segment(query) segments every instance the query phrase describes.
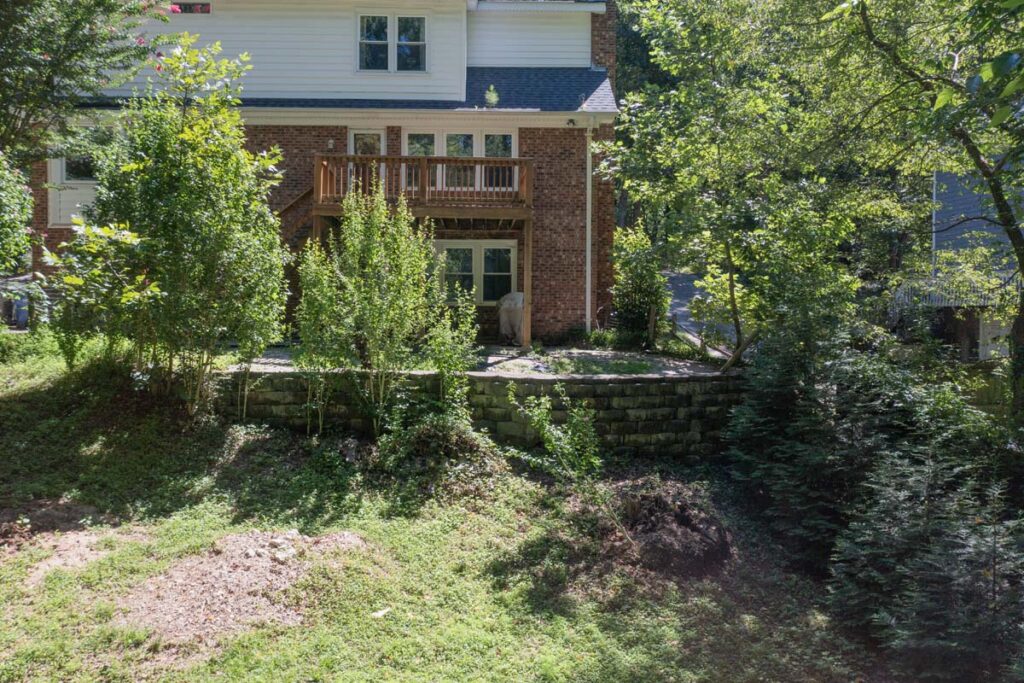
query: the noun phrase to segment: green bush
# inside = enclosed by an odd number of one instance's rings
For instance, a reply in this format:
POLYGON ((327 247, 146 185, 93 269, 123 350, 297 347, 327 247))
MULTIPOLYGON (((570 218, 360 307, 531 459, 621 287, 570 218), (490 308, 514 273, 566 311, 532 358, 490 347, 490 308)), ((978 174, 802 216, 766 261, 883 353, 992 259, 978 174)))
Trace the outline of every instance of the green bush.
POLYGON ((54 282, 61 295, 56 321, 70 360, 83 339, 102 331, 112 340, 125 340, 131 348, 135 368, 158 391, 179 390, 193 412, 202 399, 215 357, 234 344, 243 362, 259 355, 268 344, 281 338, 286 288, 283 268, 288 255, 280 243, 279 221, 268 205, 269 192, 279 180, 277 151, 257 155, 246 150, 245 129, 238 105, 238 80, 246 70, 241 61, 218 60, 219 45, 200 50, 193 47, 196 37, 185 34, 180 47, 160 61, 160 88, 125 105, 111 141, 96 152, 98 187, 94 206, 87 213, 91 223, 78 227, 74 241, 62 255, 49 258, 62 269, 54 282))
POLYGON ((631 229, 621 228, 614 233, 613 258, 615 277, 612 293, 613 306, 620 334, 634 336, 645 346, 652 347, 656 345, 659 334, 664 329, 670 298, 667 287, 667 280, 661 273, 661 259, 646 233, 639 227, 631 229), (652 314, 654 319, 654 334, 649 333, 652 314))
POLYGON ((17 271, 24 264, 29 245, 29 226, 32 215, 32 196, 25 177, 19 170, 13 167, 7 156, 0 150, 0 275, 17 271))
POLYGON ((508 389, 508 400, 521 416, 525 418, 530 428, 537 433, 544 448, 544 455, 529 458, 531 464, 538 466, 562 482, 572 484, 588 482, 598 475, 602 467, 600 452, 600 442, 594 426, 596 420, 595 411, 584 403, 569 400, 562 385, 556 385, 555 393, 566 415, 565 423, 560 425, 553 422, 553 402, 550 396, 529 396, 521 403, 517 397, 517 389, 514 383, 510 383, 508 389))
POLYGON ((419 230, 403 202, 392 209, 380 188, 371 194, 351 193, 345 199, 340 227, 327 238, 326 248, 311 242, 303 254, 299 272, 302 295, 296 314, 298 331, 302 342, 296 362, 313 373, 315 382, 322 382, 323 372, 333 369, 351 370, 352 386, 377 438, 382 435, 407 381, 403 373, 415 369, 434 369, 441 375, 441 393, 437 398, 443 409, 465 413, 466 386, 460 375, 472 365, 477 331, 474 307, 466 292, 450 300, 429 230, 419 230))
POLYGON ((1024 603, 1019 588, 1024 580, 1024 541, 1018 517, 1002 492, 1012 487, 1019 492, 1011 437, 990 417, 965 404, 958 387, 894 362, 890 346, 840 338, 817 344, 800 332, 783 331, 765 340, 749 372, 747 398, 736 411, 728 431, 732 471, 754 502, 761 507, 773 530, 790 544, 799 560, 814 572, 830 575, 830 604, 837 619, 874 639, 894 655, 896 666, 914 679, 993 680, 1020 654, 1020 633, 1024 623, 1024 603))

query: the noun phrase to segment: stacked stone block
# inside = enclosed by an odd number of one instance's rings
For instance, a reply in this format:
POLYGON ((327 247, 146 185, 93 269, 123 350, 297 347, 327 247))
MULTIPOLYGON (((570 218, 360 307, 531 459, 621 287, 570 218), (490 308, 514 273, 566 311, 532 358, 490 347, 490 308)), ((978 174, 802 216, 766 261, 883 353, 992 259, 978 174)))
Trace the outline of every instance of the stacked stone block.
MULTIPOLYGON (((520 446, 534 446, 537 438, 508 400, 508 384, 513 381, 521 401, 527 396, 548 395, 553 399, 553 418, 560 423, 567 417, 556 387, 560 386, 569 399, 584 402, 595 411, 595 427, 607 450, 624 455, 709 456, 719 451, 721 430, 727 422, 730 410, 742 399, 742 378, 737 375, 705 375, 686 377, 641 376, 547 377, 513 377, 471 372, 469 401, 475 426, 490 433, 497 442, 520 446)), ((306 430, 308 417, 316 425, 316 414, 310 410, 307 378, 299 373, 270 373, 250 376, 244 419, 306 430)), ((329 381, 332 387, 325 411, 325 425, 346 431, 365 432, 368 426, 358 410, 345 376, 336 374, 329 381)), ((242 375, 233 375, 223 378, 218 403, 223 414, 233 419, 243 419, 239 388, 242 375)), ((439 389, 437 376, 427 373, 412 375, 412 391, 425 395, 436 395, 439 389)))

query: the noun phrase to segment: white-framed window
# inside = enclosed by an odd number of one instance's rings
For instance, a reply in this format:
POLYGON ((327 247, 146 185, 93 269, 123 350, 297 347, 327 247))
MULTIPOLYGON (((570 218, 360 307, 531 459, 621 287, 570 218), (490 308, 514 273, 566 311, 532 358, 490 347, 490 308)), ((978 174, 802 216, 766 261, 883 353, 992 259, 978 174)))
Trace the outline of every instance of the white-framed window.
POLYGON ((348 149, 350 154, 357 155, 366 155, 379 156, 387 154, 387 145, 386 132, 382 130, 376 129, 361 130, 353 129, 349 131, 348 149))
POLYGON ((61 175, 62 183, 67 184, 96 184, 95 170, 93 160, 87 156, 77 156, 65 158, 60 160, 61 175))
POLYGON ((398 14, 368 13, 358 15, 358 71, 381 72, 422 73, 427 72, 428 62, 428 26, 427 17, 398 14))
POLYGON ((399 16, 395 18, 397 22, 396 43, 396 70, 400 72, 426 72, 427 56, 426 27, 426 18, 413 16, 399 16))
MULTIPOLYGON (((518 153, 518 136, 515 130, 466 129, 428 130, 410 129, 403 132, 403 154, 407 156, 434 156, 455 157, 514 158, 518 153)), ((473 165, 461 166, 453 164, 446 167, 441 182, 446 189, 514 189, 518 182, 517 170, 508 167, 478 168, 473 165)), ((414 172, 410 172, 407 187, 418 187, 414 172)), ((438 178, 431 178, 432 188, 438 182, 438 178)))
POLYGON ((480 305, 494 305, 506 294, 517 291, 518 246, 516 240, 434 240, 435 249, 444 256, 446 282, 451 292, 472 289, 476 303, 480 305))

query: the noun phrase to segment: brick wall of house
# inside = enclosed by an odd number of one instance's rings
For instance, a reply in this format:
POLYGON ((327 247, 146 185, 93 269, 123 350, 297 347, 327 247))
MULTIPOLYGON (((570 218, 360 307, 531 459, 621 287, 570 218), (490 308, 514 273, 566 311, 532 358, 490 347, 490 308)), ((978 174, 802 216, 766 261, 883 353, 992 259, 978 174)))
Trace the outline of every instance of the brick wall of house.
MULTIPOLYGON (((535 205, 533 281, 534 298, 533 331, 538 338, 556 340, 585 325, 586 153, 586 132, 582 129, 543 129, 521 128, 519 132, 519 147, 521 156, 534 159, 535 169, 534 199, 535 205)), ((610 257, 611 237, 614 230, 614 199, 611 183, 594 181, 594 201, 592 259, 592 315, 596 321, 598 313, 607 311, 611 266, 610 257)))
POLYGON ((32 271, 49 274, 54 270, 43 264, 43 257, 44 245, 47 250, 55 251, 61 243, 69 241, 74 233, 69 226, 53 227, 48 226, 49 193, 46 187, 48 180, 48 169, 46 161, 38 161, 32 164, 30 172, 30 186, 32 191, 34 203, 32 225, 33 234, 32 251, 32 271))
POLYGON ((618 12, 615 0, 607 0, 605 14, 591 14, 591 40, 592 62, 594 66, 606 68, 613 87, 615 86, 616 66, 616 56, 618 12))
POLYGON ((253 152, 265 151, 277 145, 284 155, 280 167, 283 173, 283 181, 272 193, 271 204, 276 211, 284 208, 313 186, 314 156, 319 153, 330 153, 345 154, 347 149, 348 129, 343 126, 253 125, 246 128, 248 147, 253 152), (333 150, 328 144, 333 139, 333 150))

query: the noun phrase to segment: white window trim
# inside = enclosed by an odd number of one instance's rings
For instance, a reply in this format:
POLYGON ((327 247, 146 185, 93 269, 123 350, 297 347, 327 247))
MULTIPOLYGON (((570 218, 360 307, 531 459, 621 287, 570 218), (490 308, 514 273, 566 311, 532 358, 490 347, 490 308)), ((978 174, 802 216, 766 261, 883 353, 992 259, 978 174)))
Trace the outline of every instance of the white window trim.
POLYGON ((511 292, 519 292, 518 283, 518 242, 514 240, 473 240, 445 239, 443 240, 433 240, 434 248, 439 255, 443 255, 447 248, 469 248, 473 250, 473 262, 474 301, 477 306, 488 307, 496 307, 498 301, 483 301, 483 258, 484 250, 490 248, 511 249, 511 292))
POLYGON ((519 154, 518 129, 488 127, 484 128, 472 127, 457 128, 432 129, 426 128, 403 128, 402 135, 402 155, 408 156, 408 139, 410 134, 433 134, 435 139, 435 156, 447 156, 447 134, 472 134, 474 138, 473 157, 485 157, 485 135, 512 135, 512 158, 517 158, 519 154))
POLYGON ((393 10, 381 9, 361 9, 356 12, 355 29, 355 72, 362 75, 371 75, 392 74, 406 76, 421 76, 431 73, 431 13, 424 11, 393 10), (418 71, 405 70, 399 71, 397 67, 398 23, 398 17, 405 18, 422 18, 424 22, 424 51, 425 69, 418 71), (388 66, 387 70, 363 69, 361 65, 361 46, 362 40, 361 29, 363 17, 388 17, 388 66))
POLYGON ((381 155, 384 156, 388 154, 387 143, 387 133, 386 129, 350 129, 348 135, 348 142, 347 149, 349 155, 356 155, 354 139, 357 134, 363 135, 368 134, 380 135, 381 145, 381 155))
POLYGON ((73 180, 67 178, 66 163, 66 158, 55 159, 56 165, 51 168, 53 176, 60 179, 59 185, 63 186, 89 188, 95 187, 99 182, 96 180, 81 180, 77 179, 73 180))

